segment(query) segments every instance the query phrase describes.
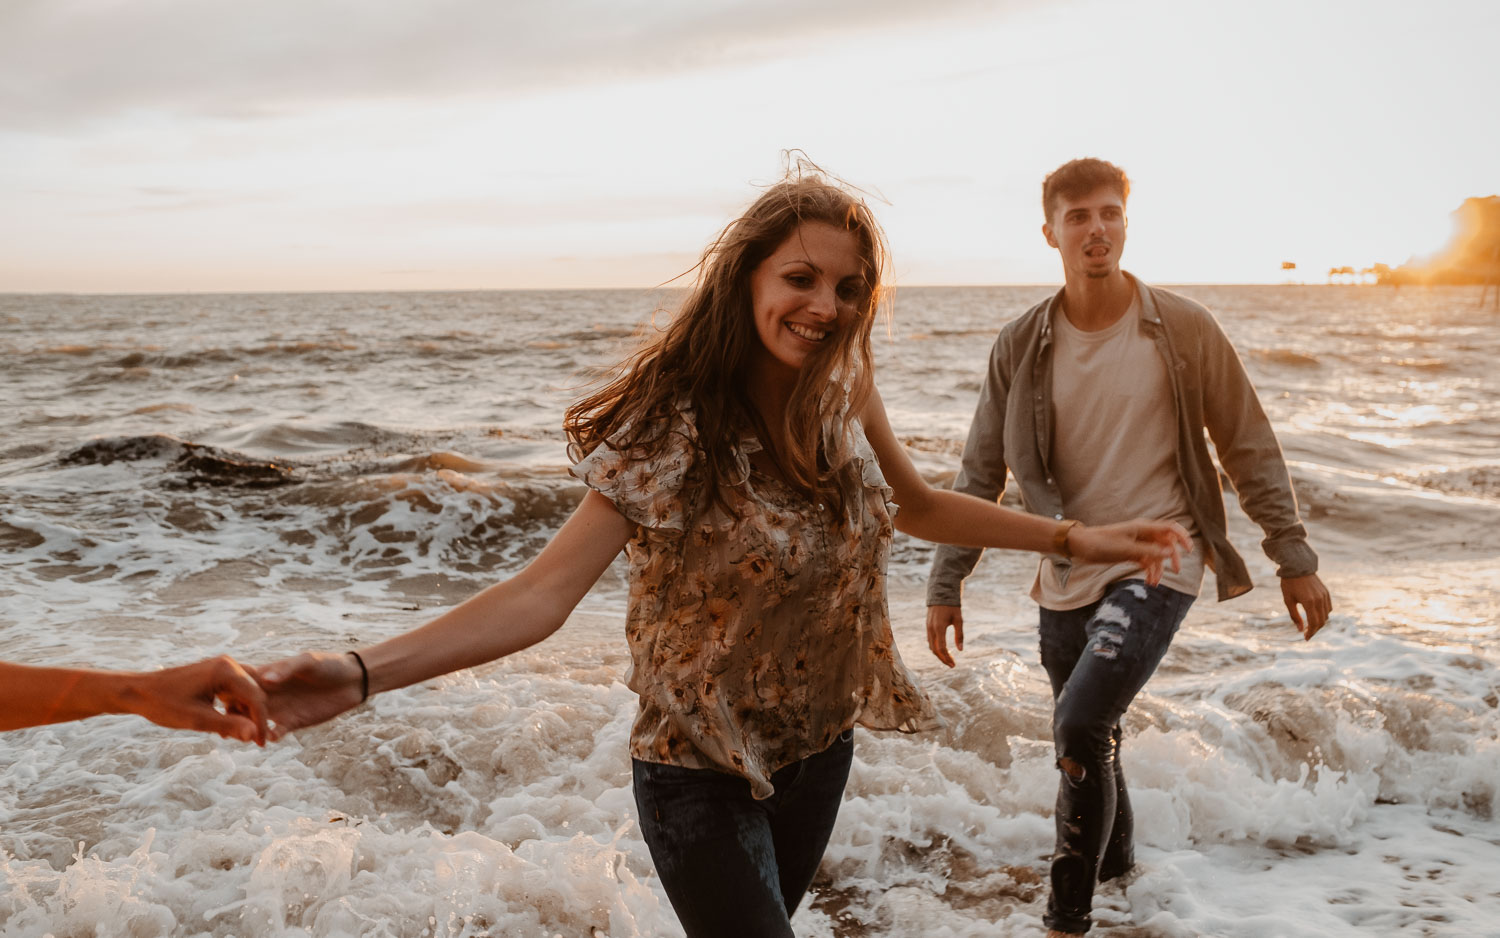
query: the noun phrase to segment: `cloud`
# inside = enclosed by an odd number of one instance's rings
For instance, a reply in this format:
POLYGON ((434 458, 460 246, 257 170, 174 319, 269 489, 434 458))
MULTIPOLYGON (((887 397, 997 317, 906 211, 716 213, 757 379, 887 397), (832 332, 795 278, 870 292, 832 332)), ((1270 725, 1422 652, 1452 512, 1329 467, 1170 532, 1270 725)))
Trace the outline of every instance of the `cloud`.
POLYGON ((270 204, 287 199, 284 193, 254 192, 238 192, 215 190, 202 190, 165 186, 139 186, 134 189, 134 198, 129 198, 126 204, 82 210, 77 213, 84 216, 109 216, 132 217, 155 213, 186 212, 221 209, 256 204, 270 204))
POLYGON ((868 32, 1018 6, 1021 0, 828 0, 810 5, 800 0, 548 0, 544 2, 469 0, 9 0, 0 7, 0 127, 46 130, 139 109, 197 114, 251 120, 330 102, 518 93, 563 84, 604 81, 766 59, 830 42, 855 43, 868 32))
POLYGON ((351 210, 350 218, 357 223, 408 226, 416 228, 451 227, 511 228, 579 223, 638 222, 649 219, 691 219, 713 224, 735 207, 735 200, 722 193, 695 190, 691 192, 633 197, 598 197, 580 201, 523 199, 514 197, 481 197, 457 199, 436 199, 380 205, 367 205, 351 210))

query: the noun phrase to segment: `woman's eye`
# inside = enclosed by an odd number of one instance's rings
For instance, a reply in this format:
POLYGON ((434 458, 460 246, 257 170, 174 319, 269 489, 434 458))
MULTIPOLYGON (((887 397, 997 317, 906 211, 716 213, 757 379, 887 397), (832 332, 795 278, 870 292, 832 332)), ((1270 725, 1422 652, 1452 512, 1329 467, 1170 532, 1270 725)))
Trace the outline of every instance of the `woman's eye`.
POLYGON ((786 281, 794 287, 804 288, 812 285, 812 278, 803 274, 792 274, 786 276, 786 281))

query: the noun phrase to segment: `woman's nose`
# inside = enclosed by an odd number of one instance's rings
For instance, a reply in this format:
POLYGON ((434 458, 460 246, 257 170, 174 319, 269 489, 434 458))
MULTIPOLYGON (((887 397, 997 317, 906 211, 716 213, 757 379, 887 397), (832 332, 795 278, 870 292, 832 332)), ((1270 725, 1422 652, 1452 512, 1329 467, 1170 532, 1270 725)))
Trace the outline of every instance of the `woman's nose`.
POLYGON ((837 318, 838 302, 835 288, 831 285, 823 285, 814 291, 808 306, 810 312, 826 322, 837 318))

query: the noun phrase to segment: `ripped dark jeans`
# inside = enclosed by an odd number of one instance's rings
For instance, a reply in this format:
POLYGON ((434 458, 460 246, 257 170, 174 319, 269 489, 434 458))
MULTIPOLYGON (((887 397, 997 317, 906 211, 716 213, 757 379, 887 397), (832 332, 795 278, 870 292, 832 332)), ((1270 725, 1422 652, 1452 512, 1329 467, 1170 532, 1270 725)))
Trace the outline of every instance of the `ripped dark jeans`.
POLYGON ((642 830, 658 874, 688 938, 794 938, 789 919, 813 880, 834 826, 853 758, 852 729, 821 752, 775 771, 770 778, 776 792, 763 801, 753 800, 747 779, 726 773, 633 760, 633 784, 642 830))
POLYGON ((1050 928, 1072 933, 1086 932, 1091 926, 1090 912, 1095 883, 1124 874, 1133 866, 1133 820, 1119 757, 1121 717, 1157 667, 1195 597, 1161 586, 1149 587, 1140 579, 1127 579, 1111 584, 1104 597, 1089 605, 1068 611, 1040 610, 1040 657, 1051 683, 1055 703, 1053 729, 1061 777, 1056 807, 1057 840, 1051 867, 1051 890, 1043 922, 1050 928))

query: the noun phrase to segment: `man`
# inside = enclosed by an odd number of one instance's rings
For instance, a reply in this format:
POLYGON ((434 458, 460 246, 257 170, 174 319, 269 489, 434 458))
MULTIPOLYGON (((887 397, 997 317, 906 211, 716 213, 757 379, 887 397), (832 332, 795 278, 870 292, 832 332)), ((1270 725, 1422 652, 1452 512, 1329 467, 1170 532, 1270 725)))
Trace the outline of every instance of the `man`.
MULTIPOLYGON (((1277 565, 1287 610, 1305 640, 1324 626, 1332 601, 1320 579, 1278 443, 1235 351, 1207 310, 1184 297, 1149 286, 1121 270, 1129 181, 1121 169, 1099 159, 1069 161, 1045 179, 1043 189, 1046 240, 1062 257, 1065 288, 1003 328, 996 343, 954 488, 987 499, 1000 497, 1008 469, 1016 478, 1026 510, 1057 519, 1056 554, 1042 558, 1031 594, 1040 605, 1040 653, 1055 699, 1053 726, 1060 780, 1056 812, 1057 837, 1045 923, 1052 938, 1087 932, 1095 882, 1122 875, 1133 866, 1132 818, 1119 760, 1120 719, 1157 666, 1201 584, 1205 564, 1215 571, 1220 601, 1252 589, 1246 565, 1229 542, 1219 477, 1205 439, 1206 430, 1247 514, 1264 530, 1263 550, 1277 565), (1195 550, 1153 588, 1131 566, 1072 563, 1067 534, 1077 524, 1100 524, 1139 516, 1177 520, 1193 535, 1195 550)), ((928 587, 928 638, 933 654, 952 667, 946 632, 952 626, 958 650, 963 648, 960 588, 982 551, 944 546, 938 549, 928 587)))

